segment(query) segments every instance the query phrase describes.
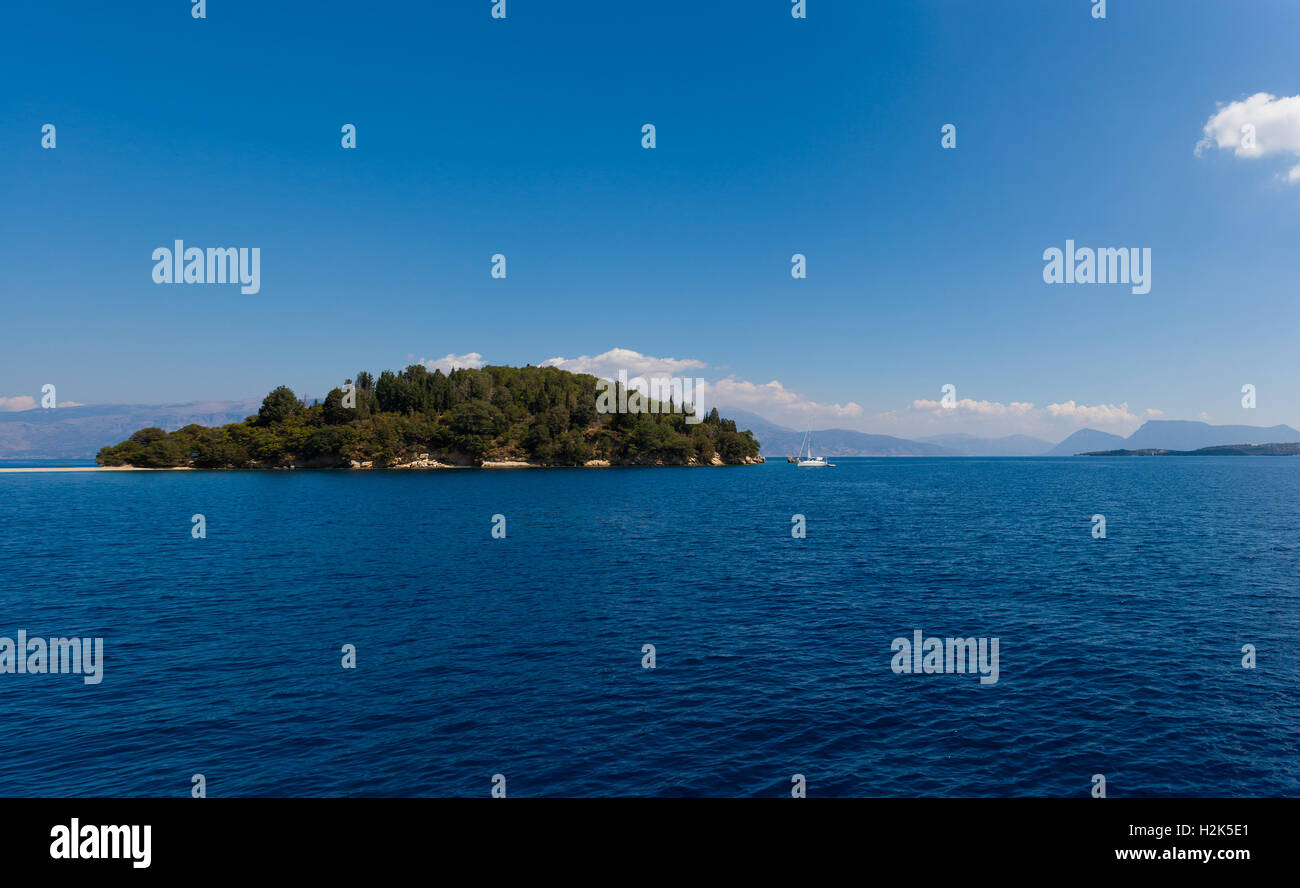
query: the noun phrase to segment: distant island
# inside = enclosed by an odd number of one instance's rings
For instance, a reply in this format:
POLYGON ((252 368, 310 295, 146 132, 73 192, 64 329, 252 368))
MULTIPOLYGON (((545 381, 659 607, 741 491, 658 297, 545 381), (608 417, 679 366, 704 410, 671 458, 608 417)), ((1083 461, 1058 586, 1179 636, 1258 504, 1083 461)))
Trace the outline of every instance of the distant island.
POLYGON ((721 418, 716 408, 698 419, 690 408, 643 398, 639 412, 597 412, 598 378, 550 367, 488 367, 441 372, 416 364, 398 372, 385 371, 377 378, 363 370, 346 388, 333 388, 322 402, 308 405, 284 385, 268 393, 256 415, 217 428, 191 424, 171 432, 155 427, 140 429, 123 442, 100 449, 95 460, 104 467, 179 468, 415 468, 644 465, 741 465, 761 462, 758 443, 750 431, 739 431, 734 421, 721 418))
POLYGON ((1098 451, 1078 454, 1082 456, 1208 456, 1220 455, 1241 456, 1293 456, 1300 455, 1300 443, 1273 443, 1263 444, 1221 445, 1186 451, 1151 448, 1132 450, 1120 450, 1098 451))

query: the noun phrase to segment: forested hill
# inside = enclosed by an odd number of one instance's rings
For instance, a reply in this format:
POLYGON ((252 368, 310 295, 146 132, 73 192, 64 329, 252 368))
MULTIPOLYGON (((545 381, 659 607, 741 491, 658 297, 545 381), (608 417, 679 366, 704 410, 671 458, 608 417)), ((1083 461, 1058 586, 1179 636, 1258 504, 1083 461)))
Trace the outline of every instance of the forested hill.
POLYGON ((331 390, 323 402, 308 406, 284 385, 266 396, 256 416, 217 428, 189 425, 170 433, 158 428, 142 428, 124 442, 101 449, 96 460, 106 466, 233 468, 477 465, 487 461, 515 461, 546 465, 581 465, 606 461, 614 465, 715 465, 757 462, 759 446, 749 431, 738 431, 735 422, 720 418, 715 408, 698 423, 686 423, 687 415, 646 399, 645 405, 664 412, 597 412, 598 378, 548 367, 456 369, 447 375, 415 364, 400 372, 358 373, 353 385, 355 406, 348 406, 343 387, 331 390))

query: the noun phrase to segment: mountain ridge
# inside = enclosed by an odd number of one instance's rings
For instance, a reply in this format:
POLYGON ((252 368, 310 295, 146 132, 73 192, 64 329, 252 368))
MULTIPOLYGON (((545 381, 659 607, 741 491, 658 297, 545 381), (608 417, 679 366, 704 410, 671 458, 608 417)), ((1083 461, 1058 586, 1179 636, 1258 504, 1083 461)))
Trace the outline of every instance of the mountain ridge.
POLYGON ((190 424, 217 426, 240 421, 257 412, 261 399, 250 398, 241 400, 208 400, 162 405, 106 404, 32 409, 0 413, 0 459, 91 459, 102 446, 118 440, 142 427, 157 427, 172 432, 190 424))
POLYGON ((1220 446, 1300 443, 1300 431, 1284 424, 1267 427, 1240 425, 1215 425, 1195 420, 1149 420, 1127 437, 1115 435, 1088 428, 1082 429, 1063 440, 1046 455, 1053 456, 1067 456, 1112 451, 1161 450, 1185 452, 1220 446))
POLYGON ((997 456, 1043 456, 1054 447, 1052 442, 1031 436, 1020 434, 988 438, 968 434, 955 433, 929 436, 914 439, 923 442, 936 444, 963 456, 982 457, 997 456))
MULTIPOLYGON (((833 457, 903 456, 956 456, 960 454, 939 445, 886 435, 878 435, 844 429, 823 429, 811 431, 815 454, 833 457)), ((803 441, 805 432, 778 425, 752 412, 732 407, 722 407, 718 409, 752 432, 760 444, 760 453, 766 457, 796 456, 803 441)))

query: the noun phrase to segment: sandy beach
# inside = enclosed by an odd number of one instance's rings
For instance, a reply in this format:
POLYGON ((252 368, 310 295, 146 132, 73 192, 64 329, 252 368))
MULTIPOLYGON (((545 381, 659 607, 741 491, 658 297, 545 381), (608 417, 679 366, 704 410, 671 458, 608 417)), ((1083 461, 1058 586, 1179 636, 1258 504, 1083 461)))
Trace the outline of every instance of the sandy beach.
POLYGON ((90 467, 54 467, 0 468, 0 473, 51 473, 74 472, 109 472, 132 471, 161 471, 194 470, 190 467, 183 467, 160 469, 145 467, 122 466, 115 467, 88 466, 90 467))

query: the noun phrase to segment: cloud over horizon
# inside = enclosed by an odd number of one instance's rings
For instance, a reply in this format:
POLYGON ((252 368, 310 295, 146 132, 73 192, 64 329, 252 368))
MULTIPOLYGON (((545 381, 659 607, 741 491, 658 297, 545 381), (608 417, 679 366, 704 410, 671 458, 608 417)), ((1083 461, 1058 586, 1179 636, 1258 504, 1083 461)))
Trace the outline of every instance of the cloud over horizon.
MULTIPOLYGON (((751 410, 778 424, 788 422, 806 424, 813 419, 862 416, 862 406, 852 402, 845 404, 823 404, 810 400, 787 388, 777 380, 757 384, 730 374, 720 379, 706 380, 699 386, 698 399, 704 409, 719 406, 751 410)), ((544 360, 540 366, 551 366, 577 373, 588 373, 602 378, 617 379, 620 371, 625 371, 628 377, 682 377, 699 378, 695 375, 711 366, 706 361, 690 358, 654 357, 631 349, 613 348, 601 354, 570 359, 559 357, 544 360)))
POLYGON ((476 352, 472 352, 461 355, 457 355, 450 353, 441 358, 434 360, 419 359, 416 363, 424 366, 431 371, 440 370, 445 374, 449 373, 454 369, 477 369, 486 365, 482 355, 476 352))
POLYGON ((836 418, 863 416, 863 408, 855 402, 826 404, 812 401, 786 388, 776 379, 760 385, 731 376, 706 385, 708 403, 757 411, 764 410, 790 414, 802 421, 815 417, 836 418))
MULTIPOLYGON (((1232 150, 1236 158, 1257 158, 1275 155, 1289 155, 1300 160, 1300 95, 1279 98, 1269 93, 1259 92, 1245 99, 1222 105, 1208 120, 1203 127, 1204 137, 1196 144, 1195 153, 1199 157, 1208 149, 1232 150)), ((1282 178, 1290 184, 1300 184, 1300 162, 1288 170, 1282 178)))
MULTIPOLYGON (((965 398, 946 408, 937 400, 921 399, 913 400, 905 411, 887 411, 870 419, 892 426, 892 434, 919 436, 940 433, 962 433, 993 437, 1021 434, 1051 440, 1060 439, 1081 428, 1093 427, 1114 432, 1130 433, 1141 424, 1143 418, 1130 411, 1128 403, 1084 405, 1072 399, 1037 407, 1031 402, 1003 402, 965 398)), ((1144 413, 1148 419, 1163 415, 1163 411, 1148 408, 1144 413)))
POLYGON ((909 406, 909 410, 937 415, 959 416, 963 414, 971 414, 982 417, 994 417, 1025 416, 1033 410, 1034 404, 1025 402, 1013 402, 1006 404, 984 400, 977 401, 968 398, 955 401, 954 407, 944 407, 940 401, 922 399, 914 400, 909 406))
MULTIPOLYGON (((35 397, 24 395, 9 397, 0 396, 0 412, 17 412, 36 409, 39 405, 35 397)), ((58 407, 75 407, 88 406, 80 402, 59 400, 58 407)))
POLYGON ((601 354, 593 356, 584 355, 576 358, 555 357, 542 361, 540 367, 552 366, 575 373, 585 373, 604 378, 616 379, 619 371, 624 369, 629 377, 642 376, 667 376, 682 375, 688 371, 705 369, 709 364, 695 359, 657 358, 627 348, 613 348, 601 354))
POLYGON ((1046 409, 1052 417, 1069 419, 1079 426, 1092 425, 1129 425, 1139 422, 1139 417, 1130 412, 1127 402, 1117 405, 1110 404, 1089 406, 1078 404, 1072 399, 1063 403, 1049 404, 1046 409))
MULTIPOLYGON (((1085 404, 1069 399, 1039 407, 1031 402, 963 398, 946 408, 939 400, 915 399, 903 409, 869 415, 856 401, 823 403, 790 389, 777 379, 759 383, 730 374, 716 379, 703 379, 700 374, 710 369, 709 362, 694 358, 659 357, 619 346, 598 354, 547 358, 538 365, 615 380, 622 370, 630 379, 675 377, 696 380, 696 402, 705 410, 715 407, 742 410, 756 414, 773 423, 794 428, 814 428, 835 425, 863 432, 915 437, 946 433, 964 433, 993 438, 1021 434, 1057 441, 1086 426, 1128 435, 1146 420, 1165 416, 1164 411, 1155 408, 1133 411, 1128 402, 1085 404)), ((448 372, 454 367, 479 368, 487 363, 478 351, 418 362, 448 372)))
POLYGON ((17 396, 13 397, 0 397, 0 411, 11 412, 33 409, 37 406, 36 400, 31 396, 17 396))

